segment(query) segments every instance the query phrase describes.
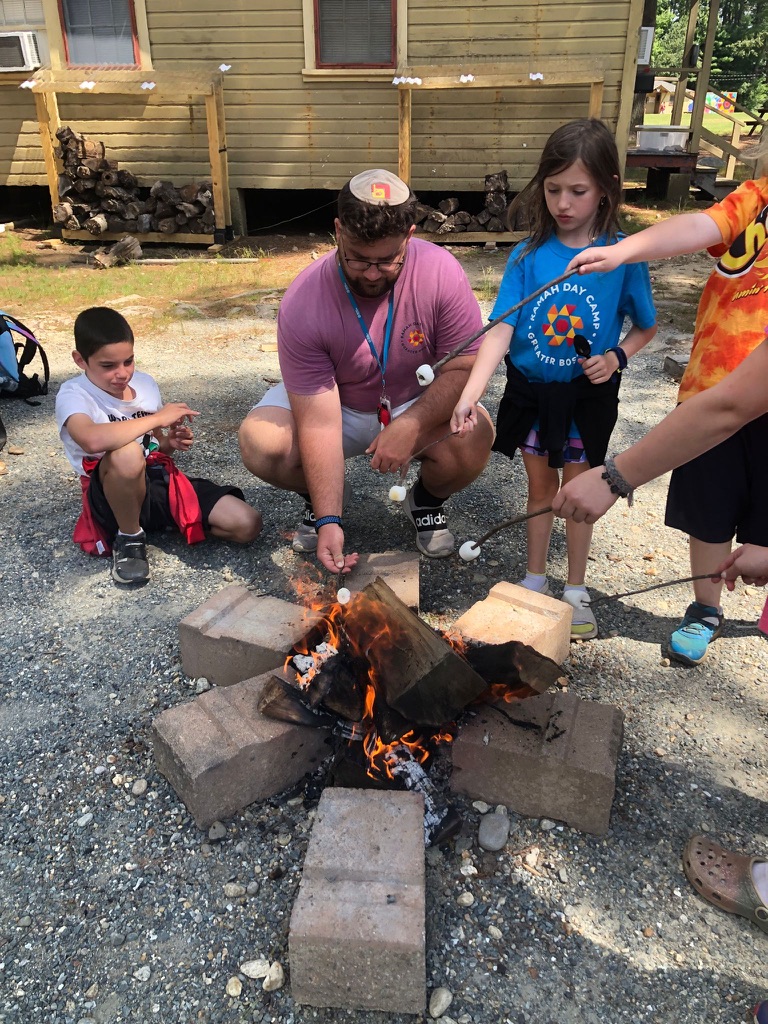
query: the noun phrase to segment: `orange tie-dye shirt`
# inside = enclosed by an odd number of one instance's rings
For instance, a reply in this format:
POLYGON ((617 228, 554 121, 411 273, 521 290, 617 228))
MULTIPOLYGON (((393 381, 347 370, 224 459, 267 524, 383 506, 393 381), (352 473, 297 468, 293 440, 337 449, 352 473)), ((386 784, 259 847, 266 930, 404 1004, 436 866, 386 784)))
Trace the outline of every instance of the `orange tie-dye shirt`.
POLYGON ((723 243, 708 250, 718 261, 704 288, 698 308, 691 356, 680 386, 678 400, 682 401, 713 386, 735 369, 768 335, 768 176, 746 182, 722 201, 705 212, 715 221, 723 236, 723 243))

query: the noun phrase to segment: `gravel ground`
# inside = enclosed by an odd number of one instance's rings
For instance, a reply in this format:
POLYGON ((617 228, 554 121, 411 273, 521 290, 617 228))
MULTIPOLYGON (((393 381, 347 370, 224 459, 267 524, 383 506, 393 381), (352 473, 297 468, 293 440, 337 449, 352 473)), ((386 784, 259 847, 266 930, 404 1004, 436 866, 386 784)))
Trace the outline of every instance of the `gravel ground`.
MULTIPOLYGON (((202 411, 196 448, 182 459, 185 468, 239 484, 265 514, 265 533, 248 551, 217 542, 190 548, 171 537, 151 549, 153 580, 144 590, 122 590, 111 583, 106 562, 86 559, 70 542, 80 492, 57 442, 51 394, 37 409, 7 401, 1 410, 15 455, 3 453, 10 472, 0 480, 3 533, 0 727, 0 1022, 101 1022, 406 1022, 414 1017, 308 1009, 292 1002, 286 933, 314 811, 300 796, 253 806, 224 825, 219 838, 200 832, 154 765, 149 734, 154 715, 194 696, 198 683, 184 676, 179 663, 177 621, 224 585, 245 581, 284 595, 307 567, 285 542, 300 513, 298 499, 257 484, 239 464, 235 433, 240 418, 278 375, 276 355, 258 350, 274 333, 274 306, 267 301, 228 320, 189 319, 156 337, 135 296, 126 314, 139 326, 139 365, 155 375, 167 399, 183 399, 202 411), (230 996, 241 963, 262 958, 283 963, 288 982, 271 994, 241 974, 242 994, 230 996)), ((599 839, 551 822, 512 817, 511 838, 499 854, 484 853, 476 843, 480 811, 459 799, 466 823, 459 839, 427 853, 428 989, 445 986, 454 996, 443 1020, 463 1024, 624 1021, 685 1024, 742 1020, 751 1001, 766 994, 763 937, 743 920, 720 913, 693 893, 681 872, 680 850, 691 832, 704 829, 737 848, 766 850, 765 780, 766 642, 754 628, 765 594, 745 587, 726 597, 727 628, 702 667, 692 671, 666 663, 661 646, 689 599, 685 586, 600 605, 601 639, 571 647, 571 692, 621 707, 627 719, 610 832, 599 839), (465 890, 475 895, 468 909, 456 901, 465 890), (469 861, 478 874, 460 873, 469 861)), ((689 574, 685 540, 663 526, 664 481, 645 487, 631 512, 620 503, 596 529, 589 582, 595 594, 610 594, 689 574)), ((660 372, 664 354, 683 351, 706 260, 668 263, 659 300, 662 331, 626 374, 616 451, 643 432, 674 405, 675 384, 660 372)), ((469 566, 453 560, 422 564, 422 612, 433 625, 448 625, 499 579, 517 580, 524 562, 524 532, 505 531, 469 566)), ((348 468, 357 501, 348 518, 350 550, 411 547, 412 528, 386 498, 387 485, 359 459, 348 468)), ((452 505, 451 524, 462 541, 525 507, 522 468, 494 455, 486 475, 452 505)), ((69 323, 51 310, 32 322, 46 341, 55 382, 71 375, 69 323)), ((561 585, 565 569, 564 531, 557 525, 550 574, 561 585)), ((495 407, 503 381, 497 376, 490 397, 495 407)))

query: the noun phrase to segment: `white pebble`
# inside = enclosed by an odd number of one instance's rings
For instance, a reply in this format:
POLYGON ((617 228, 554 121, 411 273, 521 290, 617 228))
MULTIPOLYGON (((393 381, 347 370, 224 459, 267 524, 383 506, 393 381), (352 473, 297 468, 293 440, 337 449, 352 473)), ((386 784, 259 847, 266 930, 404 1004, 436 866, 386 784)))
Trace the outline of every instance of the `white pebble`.
POLYGON ((149 981, 151 976, 151 972, 150 967, 146 966, 142 966, 133 972, 133 977, 137 980, 143 982, 149 981))
POLYGON ((270 965, 269 970, 264 979, 262 987, 265 991, 269 992, 277 990, 283 987, 284 983, 284 970, 279 962, 275 961, 270 965))
POLYGON ((434 372, 432 368, 429 364, 423 364, 416 370, 416 375, 420 385, 422 386, 426 386, 433 382, 434 378, 434 372))
POLYGON ((460 558, 465 561, 470 561, 479 557, 481 550, 480 546, 474 541, 470 540, 461 545, 459 552, 460 558))
POLYGON ((242 963, 239 968, 240 972, 246 977, 253 980, 263 978, 268 975, 270 968, 270 962, 264 959, 257 959, 242 963))
POLYGON ((463 907, 467 907, 472 906, 475 901, 473 894, 469 892, 462 892, 457 898, 456 902, 459 906, 463 907))
POLYGON ((347 588, 340 588, 337 592, 337 600, 339 604, 346 604, 350 601, 351 597, 351 591, 347 588))
POLYGON ((442 1017, 453 999, 453 995, 451 991, 444 987, 438 987, 432 993, 429 1002, 429 1014, 434 1019, 442 1017))
POLYGON ((404 501, 407 495, 407 490, 405 486, 399 485, 394 485, 390 488, 389 497, 393 502, 400 502, 404 501))

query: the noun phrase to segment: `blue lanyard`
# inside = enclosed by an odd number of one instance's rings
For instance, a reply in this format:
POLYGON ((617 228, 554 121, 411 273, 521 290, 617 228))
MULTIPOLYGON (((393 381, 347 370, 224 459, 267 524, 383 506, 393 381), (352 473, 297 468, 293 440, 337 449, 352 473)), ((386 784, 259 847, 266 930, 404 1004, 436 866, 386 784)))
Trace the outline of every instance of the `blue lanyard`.
POLYGON ((337 262, 337 269, 342 283, 369 346, 371 352, 376 361, 382 376, 382 397, 386 397, 385 372, 389 351, 392 329, 394 305, 394 288, 390 290, 388 305, 388 312, 381 358, 378 354, 369 331, 341 268, 341 264, 337 262))

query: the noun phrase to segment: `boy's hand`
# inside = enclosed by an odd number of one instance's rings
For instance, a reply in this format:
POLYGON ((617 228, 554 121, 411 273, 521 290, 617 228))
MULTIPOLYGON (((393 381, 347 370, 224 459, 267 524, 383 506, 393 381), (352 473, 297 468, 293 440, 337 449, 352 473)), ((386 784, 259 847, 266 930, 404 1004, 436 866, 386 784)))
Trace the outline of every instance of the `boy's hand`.
POLYGON ((584 250, 573 257, 566 268, 566 273, 578 268, 579 275, 596 272, 609 272, 615 269, 623 263, 620 252, 617 257, 616 251, 620 246, 616 245, 604 246, 589 248, 584 250))
POLYGON ((594 384, 598 384, 607 382, 619 368, 619 358, 612 352, 604 355, 593 356, 587 359, 579 359, 578 361, 581 365, 585 376, 594 384))
POLYGON ((194 437, 193 433, 190 427, 186 425, 185 419, 181 418, 170 425, 168 429, 169 448, 180 451, 186 451, 190 449, 193 443, 194 437))
POLYGON ((199 416, 199 412, 193 410, 183 402, 172 402, 164 405, 156 414, 159 418, 158 426, 164 428, 170 427, 175 423, 194 417, 199 416))

